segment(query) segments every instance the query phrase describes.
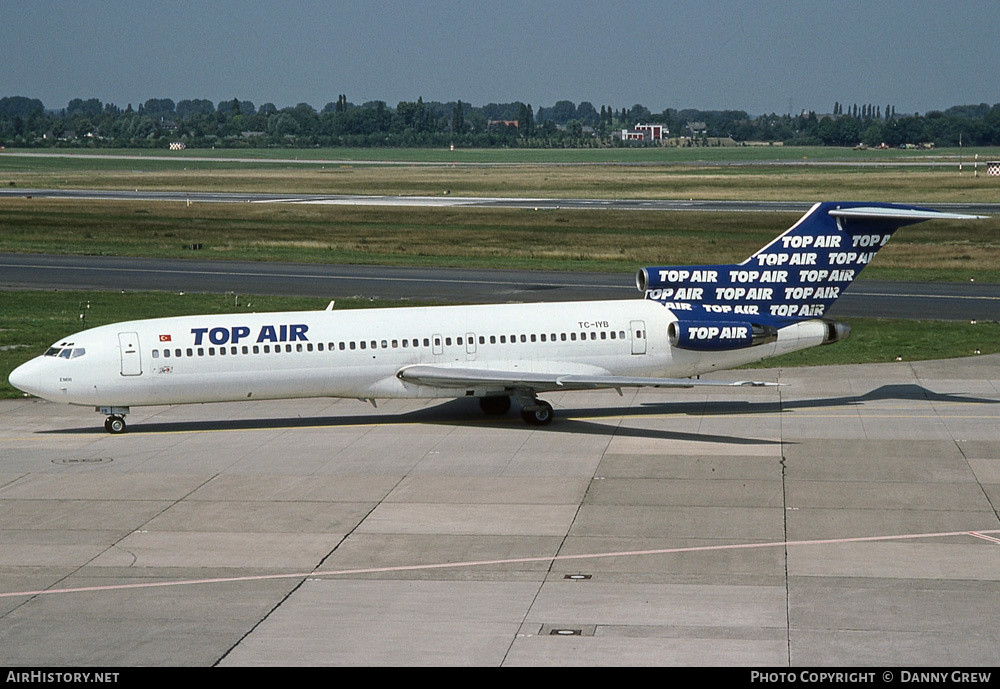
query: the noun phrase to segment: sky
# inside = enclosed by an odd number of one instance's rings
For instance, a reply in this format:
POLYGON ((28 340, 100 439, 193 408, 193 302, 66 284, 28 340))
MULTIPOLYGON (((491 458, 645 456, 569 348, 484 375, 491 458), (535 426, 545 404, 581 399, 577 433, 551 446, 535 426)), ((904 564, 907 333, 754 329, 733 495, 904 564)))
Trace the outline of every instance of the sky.
POLYGON ((1000 0, 600 0, 385 0, 98 0, 0 0, 0 95, 38 98, 50 109, 62 109, 72 98, 96 98, 123 107, 153 98, 228 100, 235 98, 284 107, 304 102, 320 109, 343 93, 354 104, 379 99, 394 107, 399 101, 462 101, 476 106, 517 101, 548 107, 561 99, 620 108, 639 103, 657 113, 666 108, 743 109, 753 116, 771 113, 832 112, 834 104, 894 106, 897 113, 928 112, 956 105, 1000 102, 1000 0))

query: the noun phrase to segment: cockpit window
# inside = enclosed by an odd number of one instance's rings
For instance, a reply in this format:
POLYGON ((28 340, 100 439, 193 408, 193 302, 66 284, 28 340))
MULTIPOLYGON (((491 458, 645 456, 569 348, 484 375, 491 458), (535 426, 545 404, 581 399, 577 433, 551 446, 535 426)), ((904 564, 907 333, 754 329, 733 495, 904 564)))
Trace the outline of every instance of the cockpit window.
POLYGON ((45 353, 44 356, 58 357, 65 359, 74 359, 84 356, 86 352, 85 348, 63 347, 58 346, 49 348, 45 353))

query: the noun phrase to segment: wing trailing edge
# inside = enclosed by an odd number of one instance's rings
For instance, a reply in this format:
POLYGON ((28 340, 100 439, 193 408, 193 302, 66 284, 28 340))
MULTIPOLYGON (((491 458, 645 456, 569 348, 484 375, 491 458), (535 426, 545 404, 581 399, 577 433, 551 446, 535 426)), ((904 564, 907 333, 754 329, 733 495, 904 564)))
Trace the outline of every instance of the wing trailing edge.
POLYGON ((400 380, 425 386, 447 388, 469 388, 491 386, 509 388, 513 390, 526 389, 538 391, 596 389, 610 389, 626 387, 687 388, 706 386, 738 386, 771 387, 781 385, 772 382, 707 380, 684 378, 664 378, 603 375, 521 372, 486 369, 462 368, 434 365, 414 365, 401 368, 396 375, 400 380))

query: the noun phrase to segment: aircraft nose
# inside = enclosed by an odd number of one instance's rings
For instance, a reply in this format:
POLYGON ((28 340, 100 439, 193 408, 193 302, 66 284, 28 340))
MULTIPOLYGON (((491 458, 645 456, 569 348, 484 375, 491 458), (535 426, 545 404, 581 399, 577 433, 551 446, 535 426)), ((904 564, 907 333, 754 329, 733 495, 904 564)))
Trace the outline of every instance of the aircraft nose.
POLYGON ((24 392, 38 396, 40 389, 40 367, 38 358, 29 361, 15 368, 10 374, 8 380, 12 386, 24 392))

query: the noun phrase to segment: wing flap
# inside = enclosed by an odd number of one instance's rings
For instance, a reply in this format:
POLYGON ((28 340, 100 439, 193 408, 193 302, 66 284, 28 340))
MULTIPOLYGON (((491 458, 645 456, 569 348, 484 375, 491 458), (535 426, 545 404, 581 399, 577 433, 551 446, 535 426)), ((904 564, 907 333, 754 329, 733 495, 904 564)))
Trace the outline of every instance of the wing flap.
POLYGON ((754 381, 725 381, 682 378, 653 378, 605 375, 543 373, 493 370, 489 369, 458 368, 432 365, 412 365, 399 370, 396 375, 403 381, 434 387, 453 388, 465 388, 483 386, 501 386, 512 389, 553 390, 573 390, 632 387, 675 388, 689 388, 703 386, 777 386, 777 383, 754 381))

